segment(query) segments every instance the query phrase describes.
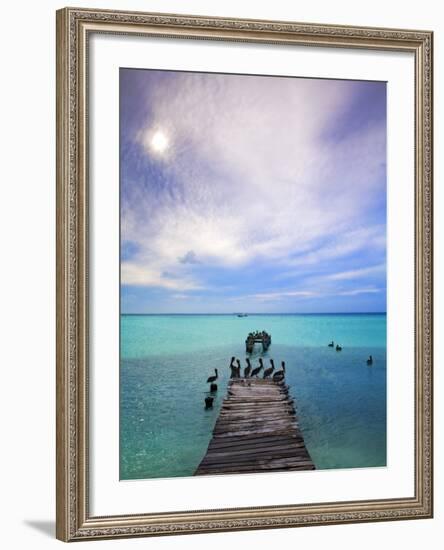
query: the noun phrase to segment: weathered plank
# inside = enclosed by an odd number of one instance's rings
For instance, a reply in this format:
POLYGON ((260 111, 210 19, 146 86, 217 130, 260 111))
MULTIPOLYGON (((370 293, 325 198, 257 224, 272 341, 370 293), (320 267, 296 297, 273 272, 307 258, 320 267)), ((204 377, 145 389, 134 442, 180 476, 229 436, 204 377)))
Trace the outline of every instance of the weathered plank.
POLYGON ((227 396, 223 402, 213 432, 213 436, 206 453, 194 475, 208 475, 298 470, 313 470, 315 467, 307 450, 296 419, 294 402, 289 393, 289 388, 282 382, 276 382, 270 379, 233 379, 229 381, 227 396))

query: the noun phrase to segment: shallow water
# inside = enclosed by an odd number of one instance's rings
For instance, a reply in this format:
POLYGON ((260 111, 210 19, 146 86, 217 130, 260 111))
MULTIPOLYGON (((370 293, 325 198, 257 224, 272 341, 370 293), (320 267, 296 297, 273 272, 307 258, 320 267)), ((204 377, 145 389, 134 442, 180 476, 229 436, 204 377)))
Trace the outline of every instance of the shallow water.
POLYGON ((121 315, 120 426, 120 479, 154 478, 192 475, 206 451, 230 375, 229 364, 231 356, 239 357, 245 366, 245 337, 251 330, 267 330, 272 336, 272 344, 267 353, 262 355, 260 345, 256 346, 252 361, 255 367, 259 356, 286 362, 286 379, 296 403, 298 417, 308 449, 317 469, 383 466, 386 462, 386 314, 327 314, 323 315, 252 315, 242 318, 231 315, 121 315), (208 391, 207 377, 214 373, 214 367, 219 370, 218 391, 213 410, 204 410, 204 399, 208 391), (339 353, 326 345, 331 339, 341 344, 344 349, 339 353), (371 353, 374 359, 373 367, 367 367, 366 360, 371 353))

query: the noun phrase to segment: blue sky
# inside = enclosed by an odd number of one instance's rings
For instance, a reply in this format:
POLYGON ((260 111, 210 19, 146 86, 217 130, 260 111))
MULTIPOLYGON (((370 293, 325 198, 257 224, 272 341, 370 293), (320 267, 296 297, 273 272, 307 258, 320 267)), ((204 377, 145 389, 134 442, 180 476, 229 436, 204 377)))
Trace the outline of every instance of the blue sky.
POLYGON ((386 83, 378 82, 308 79, 120 69, 121 266, 121 308, 123 313, 340 312, 386 311, 386 83))

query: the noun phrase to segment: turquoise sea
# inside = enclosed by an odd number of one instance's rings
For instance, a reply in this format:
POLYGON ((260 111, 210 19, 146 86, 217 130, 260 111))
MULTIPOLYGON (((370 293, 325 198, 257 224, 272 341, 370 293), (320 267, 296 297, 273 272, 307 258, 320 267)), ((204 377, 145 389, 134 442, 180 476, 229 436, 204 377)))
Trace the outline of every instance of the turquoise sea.
POLYGON ((296 403, 299 421, 309 453, 318 469, 386 466, 386 314, 380 314, 280 314, 267 315, 263 314, 240 318, 235 315, 121 315, 120 405, 120 476, 121 480, 191 476, 206 451, 230 374, 229 364, 231 356, 237 356, 245 367, 245 338, 250 331, 265 330, 272 335, 272 343, 267 353, 262 354, 260 346, 256 346, 251 362, 256 366, 258 357, 274 358, 275 362, 286 361, 286 379, 296 403), (207 377, 214 373, 214 367, 219 369, 218 390, 213 410, 204 410, 204 400, 208 391, 207 377), (340 353, 326 345, 333 340, 344 347, 340 353), (372 367, 367 367, 366 360, 371 353, 375 362, 372 367))

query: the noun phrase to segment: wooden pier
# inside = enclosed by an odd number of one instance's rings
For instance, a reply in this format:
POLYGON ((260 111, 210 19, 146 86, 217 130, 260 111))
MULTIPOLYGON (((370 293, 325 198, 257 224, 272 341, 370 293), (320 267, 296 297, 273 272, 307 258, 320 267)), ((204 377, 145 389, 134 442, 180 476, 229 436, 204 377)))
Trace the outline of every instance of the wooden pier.
POLYGON ((244 378, 230 380, 228 384, 228 393, 222 404, 221 410, 213 431, 213 436, 206 453, 194 475, 209 475, 301 470, 313 470, 315 467, 307 450, 296 420, 294 404, 289 394, 288 386, 283 382, 276 382, 270 379, 244 378))

